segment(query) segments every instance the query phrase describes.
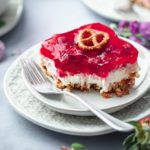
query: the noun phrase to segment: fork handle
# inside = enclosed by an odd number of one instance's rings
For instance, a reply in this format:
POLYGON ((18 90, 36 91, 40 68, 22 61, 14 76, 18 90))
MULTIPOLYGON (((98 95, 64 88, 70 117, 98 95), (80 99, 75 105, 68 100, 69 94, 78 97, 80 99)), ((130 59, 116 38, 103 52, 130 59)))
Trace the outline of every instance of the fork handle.
POLYGON ((82 99, 78 96, 70 92, 65 91, 62 93, 69 95, 77 100, 83 104, 92 112, 100 119, 108 125, 114 129, 118 131, 125 132, 127 132, 131 131, 135 129, 134 126, 133 126, 118 119, 103 111, 96 107, 92 104, 82 99))

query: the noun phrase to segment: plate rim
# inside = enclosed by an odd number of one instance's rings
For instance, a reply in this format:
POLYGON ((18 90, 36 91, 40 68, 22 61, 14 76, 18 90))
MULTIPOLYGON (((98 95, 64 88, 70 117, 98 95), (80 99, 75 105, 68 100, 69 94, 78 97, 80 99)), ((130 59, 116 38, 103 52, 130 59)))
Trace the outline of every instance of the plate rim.
MULTIPOLYGON (((89 4, 89 3, 93 2, 90 0, 82 0, 83 3, 94 12, 99 15, 101 15, 101 16, 110 20, 118 22, 122 20, 121 19, 113 17, 108 16, 110 15, 105 14, 105 15, 100 13, 97 9, 94 8, 94 6, 89 4)), ((130 21, 132 20, 127 20, 130 21)))
MULTIPOLYGON (((94 12, 99 15, 110 20, 118 22, 122 20, 123 20, 124 16, 122 19, 118 17, 110 16, 109 15, 105 13, 106 14, 102 13, 101 13, 96 9, 95 8, 92 4, 91 6, 92 1, 90 0, 82 0, 83 3, 94 12)), ((140 20, 141 18, 141 16, 139 20, 138 16, 137 18, 129 18, 131 19, 127 18, 125 19, 128 21, 130 21, 137 20, 141 22, 143 20, 140 20)), ((135 7, 140 7, 138 5, 134 4, 135 7)))

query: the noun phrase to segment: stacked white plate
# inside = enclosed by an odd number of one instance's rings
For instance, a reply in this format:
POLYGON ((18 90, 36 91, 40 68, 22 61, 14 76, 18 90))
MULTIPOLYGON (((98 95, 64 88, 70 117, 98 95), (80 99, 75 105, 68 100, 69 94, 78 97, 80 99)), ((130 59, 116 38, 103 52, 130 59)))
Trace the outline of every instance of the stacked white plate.
MULTIPOLYGON (((111 20, 119 21, 123 20, 132 21, 136 20, 143 21, 149 21, 150 19, 150 10, 147 9, 143 7, 139 6, 136 4, 134 4, 132 8, 133 8, 132 12, 118 13, 115 8, 116 8, 117 0, 83 0, 84 3, 91 9, 100 15, 110 19, 111 20)), ((118 0, 118 3, 124 3, 120 0, 118 0)), ((122 4, 121 5, 122 7, 122 4)))
MULTIPOLYGON (((74 99, 70 97, 64 96, 48 95, 44 95, 37 92, 27 83, 22 73, 22 69, 18 58, 10 67, 7 72, 5 76, 4 83, 4 90, 9 102, 14 109, 22 116, 36 124, 48 129, 63 133, 74 135, 88 136, 104 134, 115 131, 109 127, 93 115, 87 108, 83 106, 74 99)), ((149 62, 150 54, 147 49, 141 46, 136 43, 129 41, 131 43, 139 50, 139 58, 138 58, 140 69, 140 78, 136 79, 136 84, 131 90, 131 94, 125 96, 121 98, 114 96, 113 98, 107 99, 102 98, 98 92, 93 91, 89 93, 77 91, 72 91, 76 94, 80 96, 99 108, 110 113, 114 112, 112 115, 124 121, 134 120, 138 120, 150 114, 150 93, 148 90, 150 86, 150 67, 149 69, 150 60, 149 62)), ((22 58, 36 57, 38 55, 40 47, 40 43, 31 48, 21 55, 22 58)), ((38 61, 38 59, 35 60, 38 61)))

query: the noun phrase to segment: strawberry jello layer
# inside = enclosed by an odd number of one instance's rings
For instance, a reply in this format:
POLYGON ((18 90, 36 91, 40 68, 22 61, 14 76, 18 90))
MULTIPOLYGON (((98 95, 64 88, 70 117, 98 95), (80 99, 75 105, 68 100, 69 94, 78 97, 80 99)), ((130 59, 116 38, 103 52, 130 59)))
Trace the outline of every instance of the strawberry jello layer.
POLYGON ((97 23, 93 24, 91 24, 83 26, 79 28, 66 33, 61 34, 57 34, 42 43, 41 50, 41 54, 46 57, 53 61, 57 70, 58 76, 63 77, 67 76, 68 71, 71 75, 80 74, 78 73, 91 74, 95 74, 100 77, 105 78, 106 78, 111 71, 124 67, 128 64, 132 64, 136 63, 138 54, 138 52, 135 47, 134 47, 129 43, 119 38, 114 32, 114 31, 107 27, 101 24, 97 23), (101 50, 85 51, 79 48, 77 44, 76 45, 76 40, 78 35, 81 30, 85 29, 85 28, 97 30, 106 32, 109 34, 110 38, 108 42, 101 50))
POLYGON ((64 86, 66 86, 71 83, 76 84, 81 84, 81 86, 87 84, 89 88, 88 81, 91 85, 94 84, 98 85, 102 91, 108 91, 109 85, 115 82, 119 82, 124 79, 128 79, 131 73, 138 73, 138 65, 137 61, 138 53, 137 49, 129 43, 119 38, 114 32, 114 31, 106 26, 99 23, 92 23, 94 24, 89 24, 65 33, 53 35, 50 39, 46 40, 42 43, 40 51, 42 63, 45 68, 48 72, 50 74, 56 79, 60 80, 64 86), (107 43, 100 49, 89 50, 84 50, 78 46, 77 42, 79 34, 84 29, 103 32, 107 33, 109 35, 109 39, 107 43), (104 88, 102 84, 107 86, 104 88))

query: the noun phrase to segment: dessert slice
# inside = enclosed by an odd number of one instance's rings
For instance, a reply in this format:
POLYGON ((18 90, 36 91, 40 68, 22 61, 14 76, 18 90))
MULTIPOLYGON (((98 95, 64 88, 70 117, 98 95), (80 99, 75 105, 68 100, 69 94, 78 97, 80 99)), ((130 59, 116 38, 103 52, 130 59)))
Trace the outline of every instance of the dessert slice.
POLYGON ((72 91, 72 88, 76 88, 82 90, 87 90, 94 89, 100 91, 101 95, 105 97, 111 97, 113 92, 118 96, 129 94, 129 87, 134 85, 135 81, 135 77, 137 77, 139 68, 137 62, 138 52, 136 48, 129 43, 119 38, 111 29, 106 26, 99 23, 92 23, 94 24, 89 24, 65 33, 60 34, 56 34, 49 39, 44 41, 41 46, 40 52, 41 60, 41 64, 46 74, 53 77, 55 81, 57 87, 62 89, 66 88, 72 91))

